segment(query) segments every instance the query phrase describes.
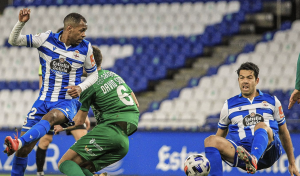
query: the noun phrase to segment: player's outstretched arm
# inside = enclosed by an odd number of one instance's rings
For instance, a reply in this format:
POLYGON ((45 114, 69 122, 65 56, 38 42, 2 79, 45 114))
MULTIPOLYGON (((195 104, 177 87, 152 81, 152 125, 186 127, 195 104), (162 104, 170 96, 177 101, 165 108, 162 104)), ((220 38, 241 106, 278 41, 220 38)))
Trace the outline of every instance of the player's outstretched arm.
POLYGON ((291 95, 289 102, 288 109, 292 108, 292 107, 295 103, 296 101, 299 105, 300 101, 300 91, 296 89, 295 89, 291 95))
POLYGON ((26 36, 20 34, 22 29, 27 21, 30 19, 30 9, 25 8, 21 10, 20 9, 19 16, 19 20, 14 27, 10 34, 8 42, 12 45, 15 46, 26 46, 27 44, 26 36))
POLYGON ((79 110, 75 116, 73 120, 74 120, 75 124, 74 126, 70 126, 66 128, 63 128, 59 125, 55 125, 54 127, 54 131, 56 135, 59 132, 66 130, 71 130, 76 128, 77 126, 82 125, 85 123, 87 115, 88 115, 88 111, 85 111, 79 110))
POLYGON ((297 175, 295 176, 300 176, 299 172, 295 164, 295 159, 293 151, 293 147, 290 135, 288 130, 287 127, 286 123, 279 127, 279 136, 284 149, 287 154, 288 159, 289 163, 289 171, 291 175, 292 176, 297 175))

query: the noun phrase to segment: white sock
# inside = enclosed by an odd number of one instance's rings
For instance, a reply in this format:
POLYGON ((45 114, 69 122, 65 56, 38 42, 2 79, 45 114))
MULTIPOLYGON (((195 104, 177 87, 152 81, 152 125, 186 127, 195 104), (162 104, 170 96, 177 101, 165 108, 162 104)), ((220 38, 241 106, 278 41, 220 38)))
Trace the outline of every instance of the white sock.
POLYGON ((44 172, 43 171, 41 172, 37 172, 37 176, 44 176, 44 172))
POLYGON ((22 147, 22 141, 19 139, 18 138, 19 143, 18 150, 22 147))

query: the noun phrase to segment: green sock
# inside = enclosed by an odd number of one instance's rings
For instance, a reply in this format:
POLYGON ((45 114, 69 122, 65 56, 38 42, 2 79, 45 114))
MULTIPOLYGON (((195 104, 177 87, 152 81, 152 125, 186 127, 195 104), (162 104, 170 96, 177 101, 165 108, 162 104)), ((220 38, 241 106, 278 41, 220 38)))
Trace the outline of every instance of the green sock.
POLYGON ((69 160, 67 160, 60 164, 59 171, 60 169, 60 171, 68 176, 85 176, 85 174, 83 172, 81 167, 73 161, 69 160))
POLYGON ((83 172, 85 175, 86 176, 93 176, 94 174, 89 171, 89 170, 85 168, 81 168, 83 172))

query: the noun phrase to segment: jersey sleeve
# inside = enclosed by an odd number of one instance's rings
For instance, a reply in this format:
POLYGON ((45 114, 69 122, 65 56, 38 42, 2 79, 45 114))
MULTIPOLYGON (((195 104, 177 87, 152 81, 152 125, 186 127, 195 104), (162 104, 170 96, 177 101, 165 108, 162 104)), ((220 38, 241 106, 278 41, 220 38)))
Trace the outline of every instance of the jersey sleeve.
POLYGON ((274 116, 274 119, 278 122, 278 126, 280 126, 284 124, 286 122, 284 113, 282 107, 281 103, 280 102, 277 98, 278 97, 274 96, 275 100, 274 116))
POLYGON ((88 50, 85 62, 84 63, 84 67, 87 73, 87 75, 91 74, 93 72, 97 71, 97 67, 95 62, 93 54, 93 50, 91 45, 89 42, 88 49, 88 50))
POLYGON ((50 30, 44 33, 40 33, 33 35, 32 34, 26 35, 26 46, 29 47, 39 48, 47 39, 49 36, 51 32, 50 30))
POLYGON ((230 124, 230 121, 228 117, 229 113, 228 115, 228 105, 227 100, 226 100, 221 111, 220 115, 220 119, 218 124, 218 128, 223 129, 227 129, 229 124, 230 124))
POLYGON ((89 111, 91 105, 93 101, 94 97, 96 93, 94 88, 95 87, 91 86, 80 94, 80 98, 79 100, 82 104, 80 108, 80 110, 85 111, 89 111))
POLYGON ((21 33, 22 29, 25 25, 25 22, 22 22, 18 21, 13 28, 10 34, 8 42, 12 45, 15 46, 22 46, 33 47, 37 48, 41 46, 45 41, 48 37, 51 32, 52 31, 48 31, 44 33, 34 35, 34 37, 32 34, 26 35, 22 35, 21 33))

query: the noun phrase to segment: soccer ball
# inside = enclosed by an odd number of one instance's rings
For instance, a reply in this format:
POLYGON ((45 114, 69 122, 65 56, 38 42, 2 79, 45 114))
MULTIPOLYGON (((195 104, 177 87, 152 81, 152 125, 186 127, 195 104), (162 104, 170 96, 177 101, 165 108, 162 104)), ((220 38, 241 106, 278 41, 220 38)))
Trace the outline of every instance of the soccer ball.
POLYGON ((185 161, 184 166, 184 170, 187 176, 206 176, 209 174, 210 170, 210 163, 208 159, 204 156, 201 154, 193 154, 195 155, 190 155, 185 161))

